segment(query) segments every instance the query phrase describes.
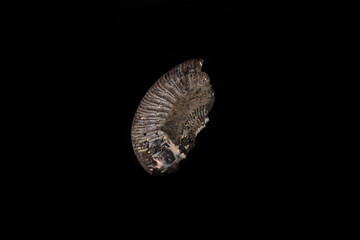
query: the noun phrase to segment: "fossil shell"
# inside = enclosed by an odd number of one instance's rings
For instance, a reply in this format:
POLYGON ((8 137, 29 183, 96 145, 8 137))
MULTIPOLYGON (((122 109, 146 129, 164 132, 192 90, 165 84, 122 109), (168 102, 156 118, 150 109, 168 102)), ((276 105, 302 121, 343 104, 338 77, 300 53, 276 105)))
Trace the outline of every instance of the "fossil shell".
POLYGON ((132 143, 135 154, 141 166, 151 175, 160 175, 166 172, 175 172, 180 161, 186 158, 186 154, 195 146, 195 138, 201 129, 203 129, 209 120, 207 115, 212 108, 215 99, 209 76, 204 72, 201 71, 203 60, 195 59, 191 59, 175 67, 157 80, 154 84, 147 92, 141 101, 134 116, 131 132, 132 143))

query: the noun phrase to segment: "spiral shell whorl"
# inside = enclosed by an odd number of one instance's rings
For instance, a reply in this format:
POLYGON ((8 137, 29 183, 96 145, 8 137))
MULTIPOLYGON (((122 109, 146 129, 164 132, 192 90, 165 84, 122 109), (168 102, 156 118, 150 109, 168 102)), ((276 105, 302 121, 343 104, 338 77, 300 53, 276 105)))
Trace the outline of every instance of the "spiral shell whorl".
POLYGON ((152 175, 157 175, 167 172, 174 172, 178 167, 178 163, 187 156, 186 155, 194 145, 196 135, 204 128, 208 120, 206 116, 211 109, 214 101, 214 93, 211 87, 209 78, 207 74, 201 71, 203 60, 192 59, 178 65, 158 79, 147 92, 141 101, 135 114, 131 131, 132 143, 135 154, 141 165, 146 171, 152 175))

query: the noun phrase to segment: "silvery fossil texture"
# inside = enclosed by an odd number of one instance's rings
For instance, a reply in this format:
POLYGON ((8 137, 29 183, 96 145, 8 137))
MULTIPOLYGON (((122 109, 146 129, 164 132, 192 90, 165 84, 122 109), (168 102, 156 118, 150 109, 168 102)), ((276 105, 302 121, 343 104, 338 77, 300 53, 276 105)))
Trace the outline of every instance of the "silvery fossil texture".
POLYGON ((141 166, 151 175, 161 175, 166 172, 174 172, 178 169, 178 165, 181 160, 185 159, 187 154, 195 145, 195 139, 197 135, 206 125, 209 120, 207 116, 213 106, 215 98, 209 77, 206 73, 201 71, 203 60, 199 59, 191 59, 178 65, 159 78, 147 92, 141 101, 134 116, 131 132, 132 143, 135 154, 141 166))

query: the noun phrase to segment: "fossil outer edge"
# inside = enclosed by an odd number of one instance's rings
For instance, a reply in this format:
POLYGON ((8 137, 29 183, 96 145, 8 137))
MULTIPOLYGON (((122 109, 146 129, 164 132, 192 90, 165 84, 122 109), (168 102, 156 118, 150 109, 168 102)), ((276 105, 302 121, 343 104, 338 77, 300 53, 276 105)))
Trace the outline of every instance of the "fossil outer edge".
POLYGON ((214 92, 210 83, 210 78, 206 73, 201 71, 203 60, 199 59, 191 59, 178 65, 159 78, 147 92, 141 101, 134 116, 131 132, 132 145, 136 156, 141 166, 151 175, 161 175, 166 172, 175 172, 180 161, 186 158, 187 153, 195 146, 195 139, 197 135, 206 125, 209 120, 207 116, 213 106, 215 97, 214 92))

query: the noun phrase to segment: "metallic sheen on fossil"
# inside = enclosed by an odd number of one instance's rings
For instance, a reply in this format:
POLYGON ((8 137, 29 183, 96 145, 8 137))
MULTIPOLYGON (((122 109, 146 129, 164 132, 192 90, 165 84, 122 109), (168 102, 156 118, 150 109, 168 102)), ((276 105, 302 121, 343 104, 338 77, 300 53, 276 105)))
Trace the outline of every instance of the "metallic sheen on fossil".
POLYGON ((181 160, 185 159, 187 154, 195 145, 195 139, 197 135, 206 125, 209 120, 207 116, 213 106, 215 99, 209 76, 204 72, 201 71, 203 60, 195 59, 191 59, 175 67, 158 79, 154 84, 147 92, 141 101, 134 116, 131 132, 132 143, 135 154, 141 166, 151 175, 161 175, 166 172, 174 172, 178 169, 178 165, 181 160))

